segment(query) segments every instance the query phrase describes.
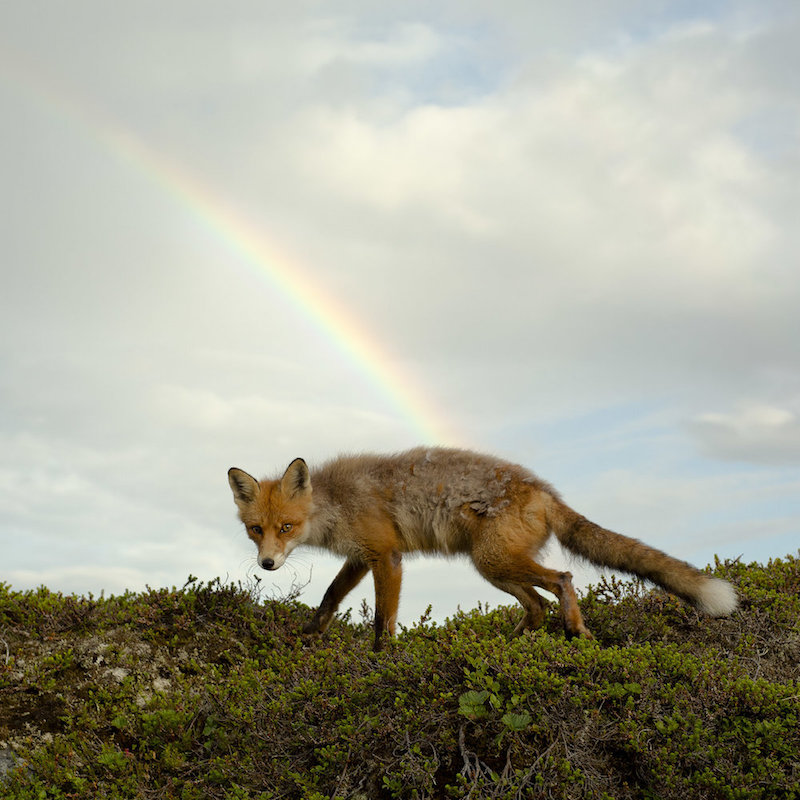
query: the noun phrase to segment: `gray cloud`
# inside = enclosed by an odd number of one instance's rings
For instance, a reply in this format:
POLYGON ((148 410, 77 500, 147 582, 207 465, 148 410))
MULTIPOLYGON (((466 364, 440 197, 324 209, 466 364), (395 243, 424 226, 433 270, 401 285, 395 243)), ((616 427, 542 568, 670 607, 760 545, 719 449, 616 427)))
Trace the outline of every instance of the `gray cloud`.
POLYGON ((751 404, 742 407, 731 413, 708 413, 700 415, 691 422, 691 431, 704 450, 713 457, 728 460, 773 464, 800 464, 800 419, 796 413, 787 409, 761 404, 751 404))

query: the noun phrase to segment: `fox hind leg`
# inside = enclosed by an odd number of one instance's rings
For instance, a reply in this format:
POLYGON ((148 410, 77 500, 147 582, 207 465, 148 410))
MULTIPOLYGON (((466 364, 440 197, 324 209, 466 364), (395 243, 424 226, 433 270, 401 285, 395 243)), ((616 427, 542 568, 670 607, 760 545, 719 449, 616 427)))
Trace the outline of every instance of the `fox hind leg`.
POLYGON ((532 559, 524 549, 503 548, 499 553, 496 548, 498 540, 495 536, 492 548, 486 547, 472 553, 472 558, 479 572, 494 585, 516 597, 526 611, 514 634, 541 625, 544 619, 543 601, 533 587, 538 587, 553 594, 558 598, 563 622, 567 635, 588 638, 593 638, 585 625, 578 605, 571 574, 545 568, 532 559))
POLYGON ((574 636, 591 639, 592 635, 585 625, 578 605, 577 598, 572 581, 572 575, 568 572, 559 572, 545 568, 528 558, 532 584, 558 596, 563 621, 566 633, 570 637, 574 636))
POLYGON ((534 630, 544 625, 545 613, 544 599, 532 587, 524 586, 523 589, 529 604, 523 604, 525 612, 522 618, 514 630, 513 635, 518 636, 528 630, 534 630))
POLYGON ((542 626, 545 618, 545 607, 543 599, 533 587, 522 584, 491 578, 482 572, 485 578, 497 588, 514 596, 523 607, 524 613, 512 635, 517 636, 528 630, 533 630, 542 626))

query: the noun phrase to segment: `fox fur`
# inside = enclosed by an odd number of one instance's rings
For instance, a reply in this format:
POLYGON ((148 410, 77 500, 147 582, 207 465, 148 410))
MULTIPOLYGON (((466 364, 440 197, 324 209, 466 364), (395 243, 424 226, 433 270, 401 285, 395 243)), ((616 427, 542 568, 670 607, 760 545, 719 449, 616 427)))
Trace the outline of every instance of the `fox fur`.
POLYGON ((598 526, 567 506, 553 487, 523 467, 488 455, 457 449, 421 447, 393 455, 344 455, 311 470, 303 459, 294 459, 280 478, 260 481, 236 467, 227 473, 240 518, 258 549, 258 563, 267 570, 279 569, 293 549, 301 544, 324 548, 346 559, 304 633, 324 633, 342 600, 370 570, 375 584, 375 650, 380 649, 385 634, 394 635, 400 593, 403 553, 468 554, 480 574, 493 585, 517 598, 525 611, 515 633, 538 627, 544 622, 545 605, 535 586, 557 596, 567 636, 591 637, 580 613, 570 573, 545 568, 534 560, 552 533, 567 550, 597 565, 645 578, 714 617, 731 614, 739 603, 733 586, 647 545, 598 526))

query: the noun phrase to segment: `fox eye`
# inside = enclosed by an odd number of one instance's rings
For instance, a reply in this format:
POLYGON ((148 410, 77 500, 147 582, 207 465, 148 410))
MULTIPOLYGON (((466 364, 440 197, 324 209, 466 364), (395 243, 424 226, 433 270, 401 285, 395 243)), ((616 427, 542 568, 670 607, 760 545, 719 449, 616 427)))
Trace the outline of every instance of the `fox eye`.
POLYGON ((255 525, 251 527, 251 531, 257 536, 261 536, 263 533, 262 527, 258 525, 255 525))
POLYGON ((280 531, 282 533, 287 533, 292 530, 293 525, 290 523, 285 523, 281 526, 280 531))

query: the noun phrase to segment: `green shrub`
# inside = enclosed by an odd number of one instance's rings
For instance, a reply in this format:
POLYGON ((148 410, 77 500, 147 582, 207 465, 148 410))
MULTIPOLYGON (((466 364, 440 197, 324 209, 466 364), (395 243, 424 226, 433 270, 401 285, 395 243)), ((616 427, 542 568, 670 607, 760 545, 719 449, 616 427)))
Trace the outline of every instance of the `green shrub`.
POLYGON ((292 598, 262 602, 247 588, 213 582, 106 598, 66 597, 43 589, 22 593, 0 583, 0 638, 8 647, 8 658, 0 658, 0 749, 7 741, 17 755, 16 767, 0 780, 0 795, 14 799, 99 797, 118 798, 379 798, 775 798, 800 797, 800 562, 792 556, 766 564, 717 563, 713 572, 738 584, 743 610, 729 618, 714 620, 636 582, 604 580, 588 591, 581 604, 596 641, 566 640, 553 613, 542 630, 509 640, 519 612, 511 607, 460 612, 440 626, 424 618, 376 655, 370 649, 370 629, 345 617, 336 621, 325 638, 304 639, 298 632, 311 611, 292 598))

